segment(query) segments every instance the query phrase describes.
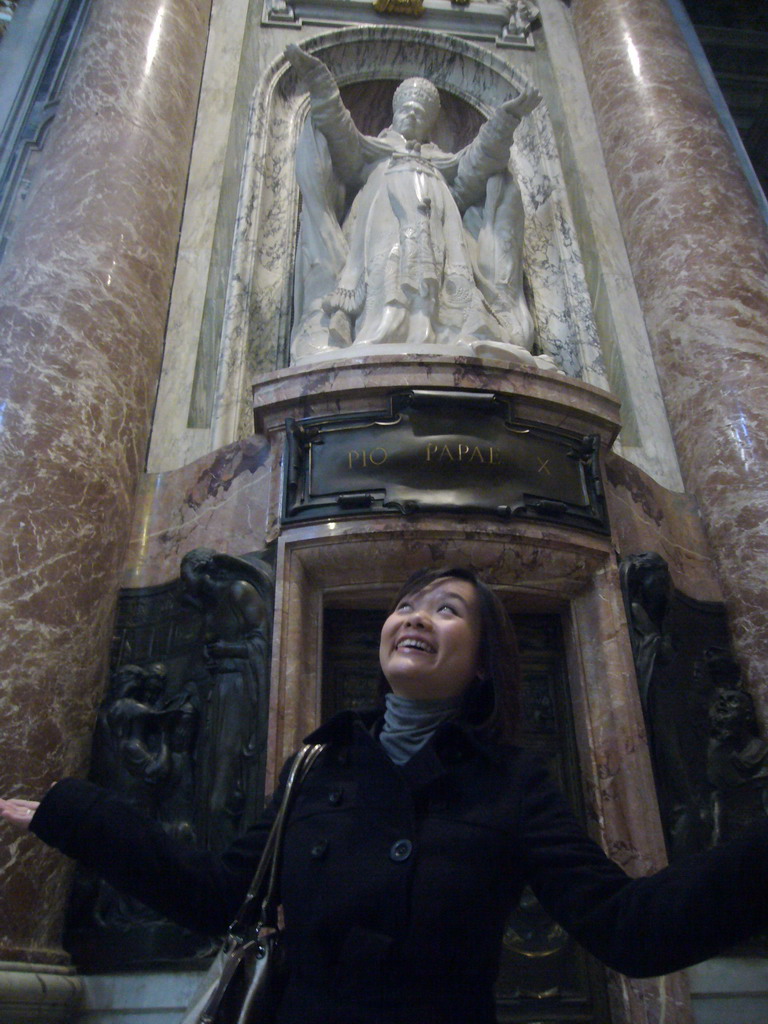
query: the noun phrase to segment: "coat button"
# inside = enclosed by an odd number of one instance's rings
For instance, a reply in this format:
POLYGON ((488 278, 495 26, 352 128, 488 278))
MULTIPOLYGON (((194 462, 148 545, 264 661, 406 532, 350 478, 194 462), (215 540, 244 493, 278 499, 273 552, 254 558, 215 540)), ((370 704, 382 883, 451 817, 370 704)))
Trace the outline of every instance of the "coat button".
POLYGON ((412 851, 412 844, 410 840, 406 839, 401 839, 392 844, 389 855, 392 860, 396 862, 401 862, 407 860, 412 851))
POLYGON ((326 853, 328 846, 328 840, 323 839, 314 843, 310 850, 311 857, 315 859, 321 859, 326 853))
POLYGON ((328 799, 329 803, 333 806, 338 806, 342 801, 342 791, 340 788, 336 788, 329 791, 328 795, 328 799))

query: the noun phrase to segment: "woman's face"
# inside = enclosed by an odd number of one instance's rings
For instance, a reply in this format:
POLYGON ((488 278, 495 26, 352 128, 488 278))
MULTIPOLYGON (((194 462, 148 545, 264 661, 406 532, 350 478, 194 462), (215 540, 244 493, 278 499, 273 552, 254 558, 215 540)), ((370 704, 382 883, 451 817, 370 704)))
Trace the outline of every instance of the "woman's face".
POLYGON ((473 582, 451 577, 444 577, 434 581, 419 591, 404 598, 386 620, 382 628, 379 654, 382 670, 394 694, 414 699, 444 699, 460 695, 478 674, 481 627, 478 594, 473 582))

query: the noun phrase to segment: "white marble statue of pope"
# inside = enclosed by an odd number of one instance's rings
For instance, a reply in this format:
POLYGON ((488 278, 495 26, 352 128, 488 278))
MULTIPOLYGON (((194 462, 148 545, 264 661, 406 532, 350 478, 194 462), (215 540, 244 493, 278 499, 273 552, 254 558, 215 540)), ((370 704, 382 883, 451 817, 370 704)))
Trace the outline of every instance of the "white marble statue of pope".
POLYGON ((469 145, 456 154, 445 153, 428 140, 441 110, 438 89, 425 78, 407 78, 394 92, 392 124, 376 138, 363 135, 355 126, 327 66, 298 47, 290 44, 284 53, 309 91, 312 112, 297 144, 296 169, 303 202, 296 261, 292 355, 294 362, 335 355, 351 346, 391 346, 377 351, 424 351, 424 347, 447 346, 453 353, 484 356, 555 368, 548 356, 533 356, 533 325, 523 292, 522 254, 524 217, 519 187, 508 165, 513 134, 521 119, 538 105, 541 97, 535 89, 525 89, 498 108, 469 145))

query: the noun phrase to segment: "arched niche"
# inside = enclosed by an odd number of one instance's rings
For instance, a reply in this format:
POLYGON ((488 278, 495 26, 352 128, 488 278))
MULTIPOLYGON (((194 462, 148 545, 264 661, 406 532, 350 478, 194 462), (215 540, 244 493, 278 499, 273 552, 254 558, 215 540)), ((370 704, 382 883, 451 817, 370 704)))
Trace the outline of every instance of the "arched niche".
MULTIPOLYGON (((250 431, 249 382, 253 376, 288 366, 292 312, 293 265, 300 202, 293 165, 297 137, 308 112, 308 98, 289 63, 281 56, 267 70, 251 104, 226 300, 214 406, 214 444, 222 444, 250 431)), ((538 344, 555 359, 567 375, 604 388, 607 384, 588 292, 550 118, 543 103, 519 128, 511 156, 526 210, 525 271, 538 344)), ((388 123, 386 107, 395 84, 410 75, 428 76, 449 100, 449 136, 437 140, 448 148, 460 147, 467 139, 460 122, 473 127, 527 83, 522 72, 487 50, 463 40, 405 28, 358 27, 328 32, 301 44, 326 63, 356 111, 366 110, 365 95, 371 96, 368 112, 371 124, 388 123), (460 117, 463 104, 471 116, 460 117)))

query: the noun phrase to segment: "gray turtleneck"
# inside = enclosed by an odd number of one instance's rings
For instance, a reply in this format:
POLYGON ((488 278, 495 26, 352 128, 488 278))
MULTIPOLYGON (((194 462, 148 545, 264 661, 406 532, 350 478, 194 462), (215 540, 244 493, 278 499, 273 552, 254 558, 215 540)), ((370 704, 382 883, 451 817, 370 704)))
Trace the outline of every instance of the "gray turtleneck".
POLYGON ((440 724, 457 716, 461 701, 460 697, 437 700, 423 700, 407 698, 390 693, 385 696, 386 706, 383 726, 379 738, 386 752, 395 764, 403 765, 426 744, 440 724))

